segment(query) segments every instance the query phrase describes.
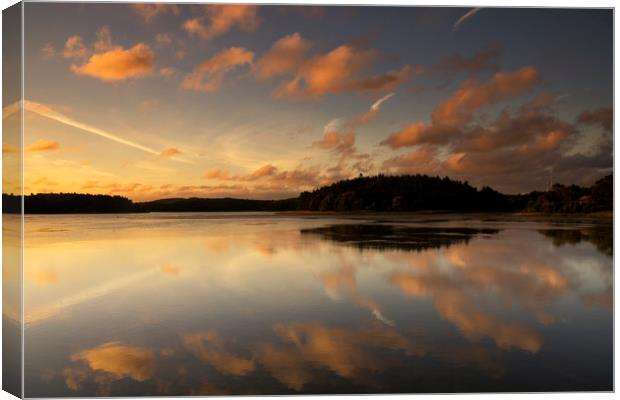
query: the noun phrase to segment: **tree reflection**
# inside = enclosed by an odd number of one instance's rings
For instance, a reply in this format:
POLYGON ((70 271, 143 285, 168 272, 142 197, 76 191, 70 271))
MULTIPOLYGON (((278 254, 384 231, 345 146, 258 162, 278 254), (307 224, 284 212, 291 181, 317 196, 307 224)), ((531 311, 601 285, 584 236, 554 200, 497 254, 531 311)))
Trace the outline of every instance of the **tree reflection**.
POLYGON ((567 245, 575 245, 583 241, 591 243, 602 253, 612 257, 613 255, 613 226, 610 224, 605 224, 579 229, 543 229, 538 231, 552 241, 554 245, 558 246, 567 245))
POLYGON ((473 237, 481 235, 494 235, 498 233, 499 229, 485 228, 480 229, 463 227, 416 227, 395 225, 373 224, 341 224, 309 229, 301 229, 301 235, 316 235, 323 239, 332 241, 362 249, 383 250, 395 249, 411 251, 422 251, 428 249, 447 247, 456 244, 467 244, 473 237))

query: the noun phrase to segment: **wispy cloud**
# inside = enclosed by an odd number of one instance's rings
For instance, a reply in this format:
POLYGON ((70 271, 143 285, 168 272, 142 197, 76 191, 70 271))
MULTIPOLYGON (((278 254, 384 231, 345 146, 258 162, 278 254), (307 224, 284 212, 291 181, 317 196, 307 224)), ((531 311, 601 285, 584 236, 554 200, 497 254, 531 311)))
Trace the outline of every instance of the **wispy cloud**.
MULTIPOLYGON (((32 112, 42 116, 64 124, 105 138, 134 148, 153 155, 160 156, 162 152, 121 137, 112 133, 75 120, 60 113, 43 104, 26 100, 23 102, 24 110, 32 112)), ((19 103, 14 103, 3 108, 3 120, 20 110, 19 103)), ((171 160, 192 164, 192 161, 176 156, 172 156, 171 160)))
POLYGON ((483 8, 473 8, 470 10, 462 16, 457 20, 453 27, 453 32, 456 32, 464 22, 472 17, 482 9, 483 8))

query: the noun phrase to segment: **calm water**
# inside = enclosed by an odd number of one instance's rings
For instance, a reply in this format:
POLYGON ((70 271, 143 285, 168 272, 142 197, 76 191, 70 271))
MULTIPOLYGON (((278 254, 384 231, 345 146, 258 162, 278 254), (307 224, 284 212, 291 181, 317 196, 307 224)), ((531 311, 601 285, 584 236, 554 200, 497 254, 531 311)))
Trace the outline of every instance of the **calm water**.
POLYGON ((27 216, 26 221, 25 292, 25 396, 177 395, 495 391, 612 390, 612 241, 610 224, 507 221, 495 218, 397 217, 338 218, 280 216, 271 214, 162 214, 103 216, 27 216))

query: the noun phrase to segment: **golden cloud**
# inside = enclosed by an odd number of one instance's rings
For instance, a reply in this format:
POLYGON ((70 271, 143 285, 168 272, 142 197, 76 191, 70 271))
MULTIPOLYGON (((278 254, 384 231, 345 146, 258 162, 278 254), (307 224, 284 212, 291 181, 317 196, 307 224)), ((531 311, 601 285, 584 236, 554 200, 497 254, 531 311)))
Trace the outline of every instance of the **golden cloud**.
POLYGON ((211 58, 205 60, 193 70, 193 72, 185 77, 181 83, 181 87, 188 90, 199 91, 209 93, 215 92, 219 89, 226 74, 239 67, 247 64, 251 65, 254 57, 254 53, 243 48, 239 47, 232 47, 219 52, 211 58))
POLYGON ((154 66, 154 55, 148 45, 140 43, 129 49, 124 49, 120 47, 98 54, 92 55, 84 65, 80 66, 72 65, 71 70, 75 73, 90 76, 105 81, 121 81, 130 78, 141 77, 151 74, 154 66))
POLYGON ((259 79, 267 79, 292 72, 298 69, 304 61, 307 53, 311 46, 310 42, 302 38, 299 33, 293 33, 282 38, 275 42, 271 48, 256 64, 256 74, 259 79))
POLYGON ((182 152, 176 148, 174 147, 171 147, 164 149, 159 155, 164 158, 169 158, 177 154, 181 154, 182 152))
POLYGON ((96 347, 79 352, 71 356, 71 361, 83 361, 93 370, 106 372, 118 379, 127 377, 140 382, 146 381, 152 377, 155 367, 155 356, 152 350, 144 348, 125 345, 119 342, 108 342, 96 347))
POLYGON ((234 27, 236 27, 243 31, 252 31, 256 30, 260 23, 257 13, 258 7, 254 5, 207 5, 205 9, 206 16, 186 20, 183 25, 183 29, 191 35, 196 35, 205 40, 209 40, 226 33, 234 27))
POLYGON ((53 141, 40 139, 32 143, 26 147, 26 151, 31 152, 49 151, 53 150, 57 150, 60 146, 60 145, 57 141, 53 141))
POLYGON ((136 4, 131 4, 130 7, 143 18, 146 23, 150 23, 157 19, 161 15, 167 13, 171 13, 177 15, 181 12, 178 6, 174 4, 148 3, 138 3, 136 4))
POLYGON ((385 140, 381 144, 396 148, 416 145, 424 143, 443 144, 453 137, 459 135, 467 124, 471 122, 475 112, 481 108, 498 102, 502 100, 522 94, 532 89, 539 81, 539 75, 537 69, 531 66, 527 66, 512 72, 499 72, 486 82, 480 83, 474 80, 467 80, 447 99, 437 105, 432 114, 430 123, 420 122, 409 123, 385 140))
POLYGON ((183 338, 184 345, 198 358, 202 361, 211 365, 222 373, 238 376, 244 376, 254 371, 255 366, 252 360, 239 357, 232 354, 225 349, 225 340, 215 331, 211 330, 195 334, 188 335, 183 338))

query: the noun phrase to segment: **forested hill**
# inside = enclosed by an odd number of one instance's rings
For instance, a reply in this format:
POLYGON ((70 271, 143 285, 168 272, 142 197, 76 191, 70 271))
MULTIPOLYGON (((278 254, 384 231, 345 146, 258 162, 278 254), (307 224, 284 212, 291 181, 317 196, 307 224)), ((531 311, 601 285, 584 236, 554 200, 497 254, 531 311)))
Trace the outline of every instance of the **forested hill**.
MULTIPOLYGON (((224 198, 213 199, 203 198, 176 198, 134 203, 129 199, 121 196, 63 193, 32 194, 24 197, 25 212, 30 214, 43 213, 106 213, 151 212, 266 211, 333 211, 340 212, 363 211, 416 211, 425 210, 448 211, 528 211, 548 213, 566 213, 611 211, 613 207, 613 176, 609 175, 599 180, 591 187, 555 185, 550 191, 515 195, 505 195, 487 187, 478 190, 465 182, 423 175, 406 175, 394 176, 379 175, 340 181, 308 192, 301 193, 299 197, 282 200, 259 200, 224 198)), ((3 213, 20 213, 21 205, 19 196, 3 194, 3 213)))
POLYGON ((404 175, 394 176, 379 175, 370 177, 361 177, 354 179, 340 181, 317 189, 311 192, 304 192, 300 194, 298 208, 302 210, 323 211, 361 211, 365 210, 380 211, 452 210, 458 211, 481 210, 495 211, 515 208, 510 197, 502 194, 488 187, 478 190, 467 183, 453 180, 446 178, 432 177, 424 175, 404 175))

